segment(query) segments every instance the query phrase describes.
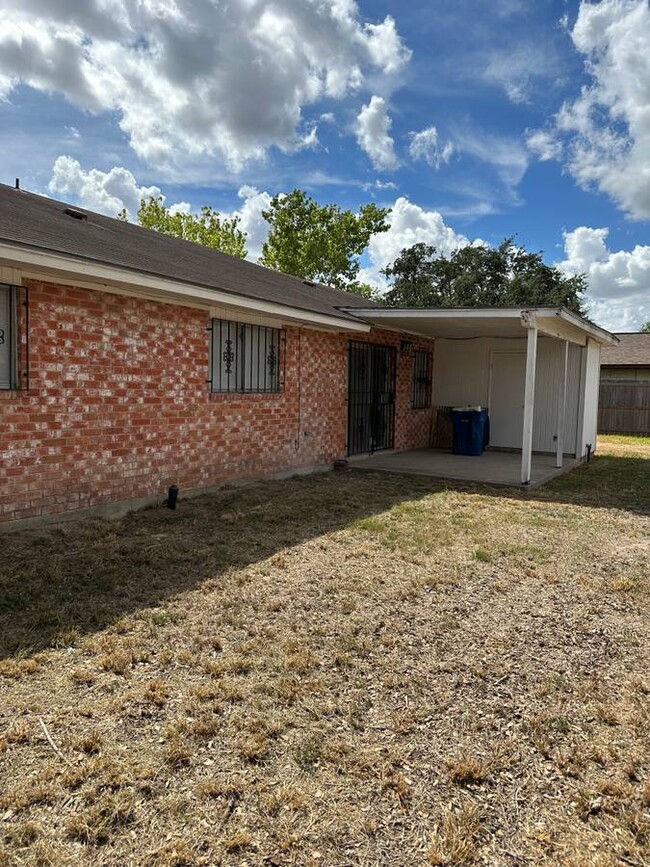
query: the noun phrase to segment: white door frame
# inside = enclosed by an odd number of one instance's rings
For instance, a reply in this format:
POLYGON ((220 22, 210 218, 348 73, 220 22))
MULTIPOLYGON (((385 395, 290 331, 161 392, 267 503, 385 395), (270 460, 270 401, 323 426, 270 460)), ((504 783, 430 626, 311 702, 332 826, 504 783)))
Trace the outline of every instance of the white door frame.
POLYGON ((491 414, 493 405, 492 401, 493 381, 493 363, 495 356, 512 355, 526 356, 526 350, 522 348, 511 348, 507 349, 490 349, 489 356, 489 370, 487 396, 487 405, 491 414))

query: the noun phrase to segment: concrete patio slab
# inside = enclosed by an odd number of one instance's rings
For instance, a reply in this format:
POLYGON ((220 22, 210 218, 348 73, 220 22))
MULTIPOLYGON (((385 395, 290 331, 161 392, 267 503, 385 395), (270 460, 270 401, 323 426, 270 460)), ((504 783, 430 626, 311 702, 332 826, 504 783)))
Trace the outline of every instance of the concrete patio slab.
POLYGON ((495 485, 535 488, 578 465, 579 461, 565 457, 563 469, 555 468, 555 456, 545 454, 534 454, 532 458, 532 478, 528 485, 521 485, 521 454, 517 452, 487 450, 480 456, 453 455, 452 451, 427 448, 403 452, 378 452, 373 455, 351 459, 349 466, 353 470, 374 471, 422 475, 446 479, 462 480, 495 485))

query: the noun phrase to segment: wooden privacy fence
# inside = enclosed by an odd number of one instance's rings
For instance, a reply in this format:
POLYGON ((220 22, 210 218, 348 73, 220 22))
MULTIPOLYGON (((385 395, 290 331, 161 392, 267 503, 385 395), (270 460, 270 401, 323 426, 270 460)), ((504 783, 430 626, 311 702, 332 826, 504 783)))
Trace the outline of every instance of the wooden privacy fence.
POLYGON ((621 382, 604 382, 600 384, 598 421, 598 433, 621 433, 637 435, 650 435, 650 381, 633 383, 621 382))

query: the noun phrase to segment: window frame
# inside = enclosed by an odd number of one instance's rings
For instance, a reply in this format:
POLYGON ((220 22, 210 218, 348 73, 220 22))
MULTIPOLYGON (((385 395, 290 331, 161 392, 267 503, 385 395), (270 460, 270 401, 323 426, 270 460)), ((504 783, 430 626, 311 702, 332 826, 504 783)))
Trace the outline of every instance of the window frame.
POLYGON ((431 408, 432 402, 432 367, 433 355, 431 351, 415 349, 412 357, 411 386, 411 409, 427 409, 431 408))
POLYGON ((20 388, 19 365, 19 359, 18 355, 20 343, 18 313, 19 300, 18 295, 19 287, 5 283, 0 283, 0 292, 7 291, 8 305, 8 323, 5 329, 0 328, 0 352, 7 346, 8 360, 8 379, 6 383, 0 380, 0 391, 14 391, 20 388))
POLYGON ((209 327, 210 336, 209 371, 208 383, 212 394, 276 394, 282 392, 284 387, 285 332, 282 328, 214 317, 209 327))

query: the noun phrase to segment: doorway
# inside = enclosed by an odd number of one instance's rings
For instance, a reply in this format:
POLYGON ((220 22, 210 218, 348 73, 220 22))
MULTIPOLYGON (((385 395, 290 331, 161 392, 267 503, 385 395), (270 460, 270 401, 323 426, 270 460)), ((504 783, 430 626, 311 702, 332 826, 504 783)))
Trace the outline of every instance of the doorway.
POLYGON ((348 456, 394 448, 395 409, 396 351, 394 347, 351 341, 349 347, 348 393, 348 456))
POLYGON ((490 420, 490 445, 496 447, 521 449, 523 437, 523 418, 526 371, 526 352, 518 350, 495 350, 491 353, 489 406, 490 420))

